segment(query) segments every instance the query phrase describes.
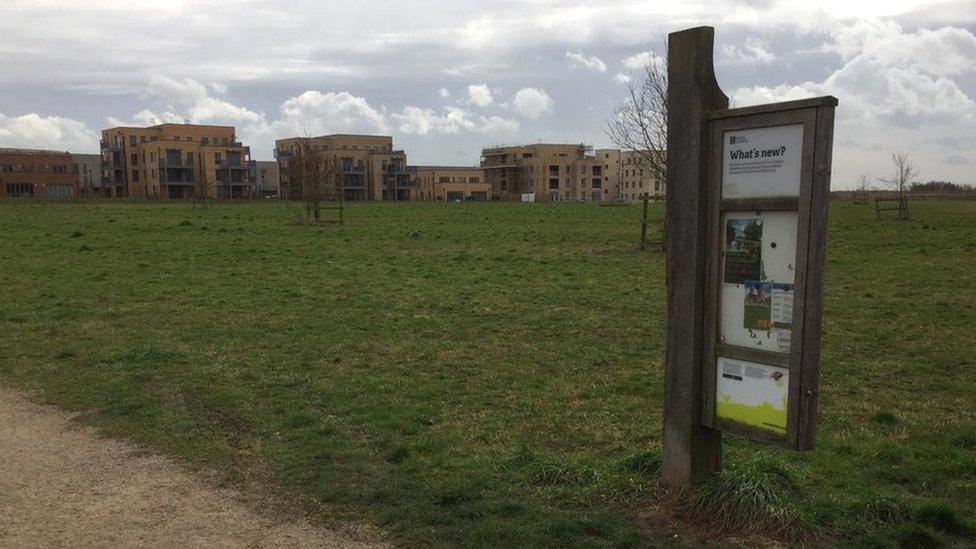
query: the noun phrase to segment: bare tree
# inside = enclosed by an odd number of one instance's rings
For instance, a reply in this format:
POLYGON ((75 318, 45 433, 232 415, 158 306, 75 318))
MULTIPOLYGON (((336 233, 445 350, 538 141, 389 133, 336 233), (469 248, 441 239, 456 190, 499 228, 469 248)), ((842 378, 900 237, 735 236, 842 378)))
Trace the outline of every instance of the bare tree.
POLYGON ((866 193, 869 189, 869 182, 870 178, 869 174, 864 173, 859 176, 859 185, 857 190, 862 193, 866 193))
MULTIPOLYGON (((630 79, 627 83, 627 94, 606 124, 605 132, 612 142, 621 149, 633 152, 641 171, 648 173, 668 189, 666 158, 668 130, 667 95, 668 85, 666 62, 653 56, 643 68, 639 77, 630 79)), ((665 235, 658 246, 666 252, 666 221, 662 219, 662 231, 665 235)), ((645 204, 642 231, 646 231, 647 209, 645 204)), ((646 246, 645 237, 642 235, 641 246, 646 246)), ((667 52, 666 46, 664 50, 666 60, 667 52)))
POLYGON ((649 171, 653 177, 667 184, 666 155, 668 122, 667 111, 667 69, 664 62, 653 58, 643 69, 639 77, 633 78, 627 83, 627 94, 606 124, 605 133, 617 147, 634 152, 642 168, 649 171))
POLYGON ((909 158, 908 153, 892 153, 891 160, 895 169, 893 175, 879 180, 898 191, 900 197, 904 197, 912 180, 918 176, 918 172, 909 158))
POLYGON ((200 167, 200 171, 193 189, 192 196, 194 208, 199 203, 205 210, 209 205, 212 193, 215 187, 214 181, 209 170, 206 169, 206 164, 201 157, 200 167))
POLYGON ((297 183, 302 199, 305 204, 307 218, 318 224, 322 222, 322 203, 336 199, 340 200, 340 213, 341 211, 341 190, 338 160, 334 155, 321 153, 313 150, 310 137, 305 137, 298 140, 295 153, 288 158, 287 171, 290 180, 297 183))

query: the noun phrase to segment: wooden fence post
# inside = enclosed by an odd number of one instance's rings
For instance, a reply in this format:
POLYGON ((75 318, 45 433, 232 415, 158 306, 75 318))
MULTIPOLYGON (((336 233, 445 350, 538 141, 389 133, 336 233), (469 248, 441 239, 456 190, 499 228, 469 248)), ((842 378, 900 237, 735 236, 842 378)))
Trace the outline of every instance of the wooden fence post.
POLYGON ((648 202, 649 200, 646 194, 643 197, 643 211, 642 216, 641 227, 640 248, 642 249, 646 247, 648 242, 647 238, 648 218, 648 202))
POLYGON ((709 141, 705 114, 710 111, 728 108, 728 99, 716 83, 713 66, 714 28, 700 27, 669 34, 668 53, 667 224, 668 331, 664 383, 664 423, 662 473, 665 483, 677 487, 687 487, 714 474, 721 468, 721 431, 702 426, 702 378, 704 370, 703 337, 705 310, 706 265, 709 254, 708 237, 711 209, 707 172, 709 141))

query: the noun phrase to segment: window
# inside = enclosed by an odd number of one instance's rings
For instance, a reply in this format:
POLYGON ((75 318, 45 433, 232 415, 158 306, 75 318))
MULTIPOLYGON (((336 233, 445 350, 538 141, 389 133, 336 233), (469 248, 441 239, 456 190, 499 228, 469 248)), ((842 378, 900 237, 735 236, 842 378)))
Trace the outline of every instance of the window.
POLYGON ((71 198, 74 193, 74 186, 69 184, 50 184, 45 186, 44 198, 71 198))
POLYGON ((138 182, 139 180, 139 173, 137 170, 133 170, 132 173, 132 181, 134 182, 138 182))
POLYGON ((55 173, 66 173, 66 166, 64 165, 53 165, 52 168, 52 172, 55 173))
POLYGON ((187 152, 186 155, 186 160, 188 165, 192 166, 194 161, 194 153, 192 152, 187 152))
POLYGON ((593 178, 592 183, 592 188, 597 189, 601 188, 602 184, 602 179, 600 178, 593 178))
POLYGON ((137 142, 137 137, 134 135, 130 135, 129 138, 129 142, 130 146, 136 146, 137 142))
POLYGON ((22 183, 6 184, 6 185, 6 192, 7 196, 16 198, 25 197, 34 197, 34 184, 22 183))
POLYGON ((559 182, 558 178, 551 178, 549 181, 549 189, 552 190, 558 190, 559 186, 559 182))
POLYGON ((138 165, 138 155, 136 154, 131 154, 130 157, 130 161, 131 165, 138 165))
POLYGON ((448 177, 440 176, 442 177, 438 177, 438 183, 450 183, 450 178, 448 177))
POLYGON ((7 164, 0 164, 0 172, 13 172, 13 165, 7 164))
POLYGON ((472 183, 480 183, 480 177, 476 176, 473 176, 469 178, 469 182, 472 183))
POLYGON ((202 145, 205 146, 209 145, 209 138, 205 137, 201 140, 202 145))
POLYGON ((147 136, 143 135, 144 136, 140 136, 140 142, 144 143, 147 142, 147 136))
POLYGON ((215 154, 214 152, 214 159, 215 163, 220 164, 222 160, 222 157, 220 152, 216 152, 215 154))

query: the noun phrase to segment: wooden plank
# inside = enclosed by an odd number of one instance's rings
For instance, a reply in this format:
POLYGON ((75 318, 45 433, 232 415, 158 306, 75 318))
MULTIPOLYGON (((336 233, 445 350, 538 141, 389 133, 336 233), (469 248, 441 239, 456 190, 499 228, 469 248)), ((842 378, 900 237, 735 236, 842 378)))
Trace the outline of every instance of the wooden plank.
POLYGON ((736 211, 753 211, 757 212, 766 211, 797 211, 799 206, 799 199, 796 197, 771 197, 767 198, 722 199, 721 203, 721 209, 723 212, 736 211))
POLYGON ((791 110, 799 110, 815 108, 823 106, 829 106, 836 107, 838 103, 837 98, 830 96, 822 96, 813 98, 791 101, 758 105, 740 108, 715 111, 708 113, 708 120, 714 120, 725 118, 730 118, 772 113, 778 113, 791 110))
POLYGON ((812 450, 815 445, 816 420, 819 392, 819 369, 821 346, 822 307, 826 257, 827 221, 832 163, 832 152, 834 113, 834 106, 821 106, 816 111, 816 129, 815 156, 813 166, 813 180, 810 191, 809 239, 804 273, 805 289, 803 296, 804 306, 803 344, 801 357, 803 366, 800 372, 799 409, 796 440, 791 442, 796 450, 812 450))
POLYGON ((722 125, 709 122, 710 132, 710 145, 708 179, 709 195, 712 206, 711 218, 709 223, 708 248, 706 257, 705 322, 703 337, 705 352, 703 359, 702 407, 702 423, 711 428, 717 428, 716 423, 717 360, 716 347, 718 339, 720 309, 718 305, 720 300, 722 259, 721 252, 721 207, 724 203, 721 198, 722 190, 722 171, 724 150, 723 141, 724 135, 722 125))
POLYGON ((741 347, 719 343, 715 346, 715 350, 718 356, 734 359, 744 360, 761 364, 793 370, 789 354, 741 347))
POLYGON ((785 436, 769 431, 757 428, 726 419, 716 419, 716 426, 725 432, 760 442, 776 446, 787 447, 787 440, 785 436))
POLYGON ((703 357, 702 333, 705 307, 704 283, 706 275, 707 233, 709 211, 706 194, 708 146, 705 118, 707 112, 728 107, 728 99, 715 82, 713 60, 714 28, 700 27, 670 34, 668 54, 668 159, 667 228, 668 342, 665 360, 662 474, 664 481, 672 486, 686 487, 712 476, 721 466, 721 432, 701 424, 703 357))

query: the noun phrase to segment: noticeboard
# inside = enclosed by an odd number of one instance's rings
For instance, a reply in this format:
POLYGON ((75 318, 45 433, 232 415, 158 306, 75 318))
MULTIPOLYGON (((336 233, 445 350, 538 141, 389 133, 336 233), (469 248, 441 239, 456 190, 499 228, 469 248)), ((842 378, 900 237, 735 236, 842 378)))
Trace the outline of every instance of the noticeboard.
POLYGON ((813 448, 817 405, 823 275, 835 97, 820 98, 714 112, 708 115, 710 226, 706 295, 702 424, 706 426, 799 450, 813 448))

